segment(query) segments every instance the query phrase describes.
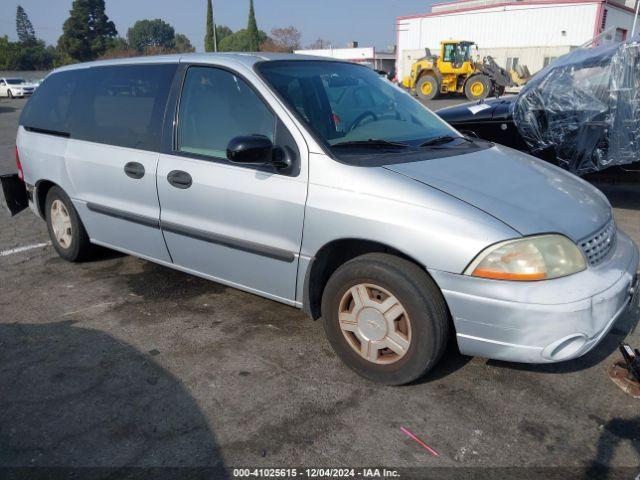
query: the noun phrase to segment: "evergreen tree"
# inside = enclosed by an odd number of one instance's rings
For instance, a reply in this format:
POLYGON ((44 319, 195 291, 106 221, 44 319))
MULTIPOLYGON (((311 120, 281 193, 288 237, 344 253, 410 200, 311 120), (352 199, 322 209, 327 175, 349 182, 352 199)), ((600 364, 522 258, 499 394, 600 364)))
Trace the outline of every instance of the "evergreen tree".
POLYGON ((248 51, 257 52, 259 49, 260 41, 259 32, 255 16, 253 0, 250 0, 250 5, 247 32, 249 43, 248 51))
POLYGON ((127 37, 128 44, 130 48, 143 52, 148 48, 151 48, 153 52, 171 50, 175 47, 175 29, 169 24, 160 19, 153 20, 142 20, 138 21, 128 30, 127 37))
POLYGON ((16 29, 18 38, 20 43, 24 45, 28 45, 35 44, 37 40, 35 35, 35 31, 33 26, 25 11, 22 6, 18 5, 16 13, 16 29))
POLYGON ((225 38, 233 34, 234 33, 228 26, 222 25, 216 25, 215 28, 216 38, 218 45, 218 50, 220 50, 219 46, 222 41, 225 38))
MULTIPOLYGON (((219 52, 248 52, 255 51, 251 46, 251 42, 248 30, 245 28, 225 37, 219 44, 219 52)), ((269 38, 264 31, 258 31, 258 44, 261 45, 269 38)))
POLYGON ((208 0, 207 3, 206 29, 206 33, 204 43, 206 53, 207 52, 212 52, 217 51, 217 45, 216 32, 214 27, 213 14, 212 0, 208 0))
POLYGON ((95 59, 103 54, 111 44, 117 33, 114 23, 109 20, 105 12, 105 0, 74 0, 70 11, 70 15, 63 25, 63 33, 58 42, 58 47, 61 57, 62 63, 81 62, 95 59))
POLYGON ((179 33, 175 33, 175 44, 174 48, 176 52, 185 53, 195 52, 195 49, 186 35, 179 33))

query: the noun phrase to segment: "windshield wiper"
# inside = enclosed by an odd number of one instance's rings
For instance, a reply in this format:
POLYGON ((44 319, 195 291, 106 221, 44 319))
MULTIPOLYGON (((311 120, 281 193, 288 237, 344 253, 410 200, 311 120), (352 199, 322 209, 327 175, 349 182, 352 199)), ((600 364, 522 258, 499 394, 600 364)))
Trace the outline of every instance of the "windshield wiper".
POLYGON ((409 147, 409 145, 401 142, 395 142, 382 139, 370 139, 366 140, 359 140, 340 142, 332 145, 332 147, 362 147, 385 148, 395 148, 400 149, 409 147))
POLYGON ((473 144, 473 140, 466 137, 461 136, 445 135, 441 135, 443 136, 438 136, 427 140, 420 145, 420 147, 426 147, 439 145, 451 142, 458 139, 464 140, 473 144))

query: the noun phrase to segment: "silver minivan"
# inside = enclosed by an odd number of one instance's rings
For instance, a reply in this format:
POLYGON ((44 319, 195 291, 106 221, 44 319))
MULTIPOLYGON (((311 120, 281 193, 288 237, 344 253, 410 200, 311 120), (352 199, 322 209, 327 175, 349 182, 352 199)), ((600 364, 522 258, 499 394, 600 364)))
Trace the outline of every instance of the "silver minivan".
POLYGON ((15 213, 28 205, 46 221, 54 248, 66 261, 90 259, 94 244, 111 248, 303 309, 314 319, 322 318, 327 337, 341 359, 363 377, 386 384, 403 384, 418 378, 438 362, 451 335, 463 354, 518 362, 543 363, 576 358, 593 349, 632 302, 637 285, 638 250, 630 238, 616 227, 609 202, 596 188, 561 169, 511 149, 460 134, 411 97, 367 67, 339 61, 282 54, 193 54, 87 63, 61 68, 49 75, 23 109, 16 147, 17 176, 2 178, 7 203, 15 213))

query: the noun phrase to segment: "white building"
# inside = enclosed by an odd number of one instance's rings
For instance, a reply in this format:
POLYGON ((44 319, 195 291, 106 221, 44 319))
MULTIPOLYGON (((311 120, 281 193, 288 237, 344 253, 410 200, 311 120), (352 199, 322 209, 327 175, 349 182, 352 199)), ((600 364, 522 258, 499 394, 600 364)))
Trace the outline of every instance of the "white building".
POLYGON ((399 79, 408 74, 411 64, 417 59, 424 56, 425 48, 429 48, 433 54, 438 54, 441 40, 474 40, 478 45, 479 56, 490 55, 503 67, 511 68, 517 64, 526 65, 533 74, 555 58, 591 41, 597 36, 599 43, 624 40, 631 32, 634 16, 635 0, 599 0, 459 0, 451 2, 433 4, 430 13, 397 18, 397 66, 399 79))
POLYGON ((396 57, 395 53, 387 52, 382 52, 376 51, 375 47, 355 47, 346 48, 338 48, 299 50, 294 51, 294 53, 308 55, 326 57, 349 61, 366 65, 377 70, 381 70, 389 72, 393 69, 396 61, 396 57))

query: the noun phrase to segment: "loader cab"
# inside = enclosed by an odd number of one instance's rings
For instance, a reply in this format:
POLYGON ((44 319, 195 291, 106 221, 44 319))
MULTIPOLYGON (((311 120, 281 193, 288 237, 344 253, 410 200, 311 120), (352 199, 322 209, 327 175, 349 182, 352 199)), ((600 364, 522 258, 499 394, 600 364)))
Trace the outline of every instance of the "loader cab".
POLYGON ((450 41, 441 42, 441 49, 438 68, 444 74, 450 73, 459 74, 465 74, 473 71, 473 55, 477 48, 475 42, 465 41, 450 41))

